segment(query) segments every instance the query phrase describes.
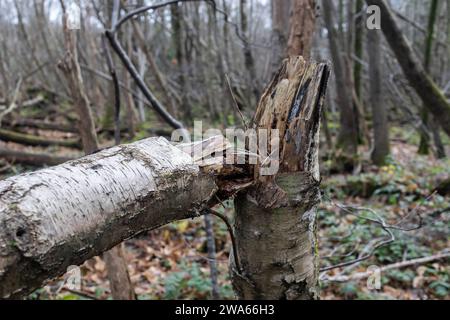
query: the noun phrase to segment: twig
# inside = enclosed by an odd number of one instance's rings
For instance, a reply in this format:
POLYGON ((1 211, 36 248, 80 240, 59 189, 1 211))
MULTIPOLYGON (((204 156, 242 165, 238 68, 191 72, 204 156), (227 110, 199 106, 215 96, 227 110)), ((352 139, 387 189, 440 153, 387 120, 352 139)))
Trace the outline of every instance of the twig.
POLYGON ((60 289, 63 291, 66 291, 77 295, 83 297, 93 300, 101 300, 99 299, 93 295, 81 291, 68 288, 64 287, 60 289))
POLYGON ((110 73, 113 82, 114 88, 115 103, 114 118, 114 132, 115 144, 118 145, 120 144, 120 111, 121 107, 120 94, 120 88, 119 81, 117 75, 115 66, 109 49, 107 45, 106 46, 106 41, 104 37, 102 37, 102 43, 106 58, 108 69, 110 73))
POLYGON ((234 234, 233 228, 228 218, 224 215, 212 209, 207 209, 207 213, 209 213, 218 217, 226 224, 228 231, 229 232, 232 244, 234 261, 237 269, 241 274, 242 270, 237 249, 237 243, 234 234))
MULTIPOLYGON (((111 76, 101 71, 95 69, 87 65, 80 63, 80 67, 84 70, 93 74, 107 81, 111 81, 112 82, 113 80, 111 76)), ((137 92, 127 87, 124 83, 119 81, 119 84, 122 89, 128 92, 136 99, 151 107, 152 106, 147 100, 140 98, 137 92)))
POLYGON ((160 3, 160 4, 144 6, 130 12, 123 17, 115 24, 111 30, 112 34, 116 33, 121 26, 123 24, 128 20, 140 14, 150 10, 154 10, 167 6, 175 4, 177 4, 180 2, 206 2, 210 3, 213 7, 215 10, 216 8, 215 1, 211 0, 170 0, 172 1, 168 1, 160 3))
MULTIPOLYGON (((155 10, 162 7, 182 2, 181 0, 173 0, 154 5, 144 6, 128 13, 114 24, 112 26, 110 30, 106 30, 105 34, 113 49, 119 57, 125 67, 136 82, 138 86, 149 101, 157 113, 171 126, 175 129, 185 129, 181 122, 175 119, 158 100, 153 94, 147 86, 134 65, 117 39, 117 33, 120 27, 128 20, 140 14, 150 10, 155 10)), ((212 4, 215 9, 215 2, 212 0, 185 0, 184 2, 204 1, 212 4)), ((183 130, 182 134, 186 139, 188 134, 183 130)))
MULTIPOLYGON (((437 254, 427 257, 404 261, 388 265, 380 268, 379 271, 384 272, 394 269, 398 269, 416 265, 425 264, 434 261, 444 259, 450 257, 450 253, 447 249, 437 254)), ((359 280, 367 278, 373 274, 370 272, 361 272, 352 275, 346 276, 339 275, 334 277, 324 278, 321 280, 324 281, 343 282, 359 280)))
POLYGON ((17 102, 16 104, 20 91, 20 90, 22 83, 23 78, 21 77, 20 77, 17 83, 13 96, 12 100, 7 109, 1 113, 0 114, 0 126, 1 128, 1 124, 4 117, 5 116, 11 112, 17 107, 17 102))
POLYGON ((212 297, 215 301, 220 298, 219 294, 218 283, 218 273, 216 259, 216 250, 214 233, 213 228, 213 221, 209 215, 205 215, 204 217, 205 229, 207 236, 208 261, 210 269, 210 274, 212 289, 212 297))
POLYGON ((136 82, 137 85, 151 104, 154 109, 169 125, 175 129, 183 129, 184 127, 181 122, 177 120, 171 115, 170 115, 162 104, 158 100, 149 89, 142 78, 134 65, 128 56, 123 48, 118 41, 117 36, 108 29, 105 34, 110 43, 111 46, 118 56, 127 70, 136 82))
POLYGON ((11 164, 7 163, 3 166, 1 167, 0 168, 0 174, 1 174, 7 171, 12 168, 11 164))
MULTIPOLYGON (((359 258, 349 261, 326 267, 321 268, 319 272, 326 272, 335 269, 350 266, 366 260, 370 259, 373 255, 378 249, 387 245, 395 241, 395 237, 392 230, 406 231, 404 232, 413 231, 422 228, 423 222, 420 213, 417 213, 419 220, 419 224, 415 227, 411 228, 407 228, 399 227, 398 224, 405 219, 403 219, 395 225, 391 225, 387 224, 375 210, 369 208, 357 207, 346 206, 335 203, 330 199, 328 199, 333 205, 346 212, 357 217, 371 222, 380 226, 387 234, 389 238, 376 239, 373 241, 377 244, 368 246, 362 252, 363 254, 359 258), (376 218, 365 217, 351 210, 360 211, 368 211, 372 213, 376 218)), ((416 206, 408 216, 410 216, 413 212, 417 212, 419 206, 416 206)), ((433 197, 434 193, 432 195, 426 198, 426 201, 433 197)))

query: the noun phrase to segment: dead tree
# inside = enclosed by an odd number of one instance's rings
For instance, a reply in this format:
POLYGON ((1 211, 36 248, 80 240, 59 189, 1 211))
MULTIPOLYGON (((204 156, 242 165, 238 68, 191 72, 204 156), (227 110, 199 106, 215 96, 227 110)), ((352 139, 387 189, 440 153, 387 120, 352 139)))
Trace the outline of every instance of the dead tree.
POLYGON ((278 129, 279 135, 274 134, 269 138, 280 141, 279 147, 265 150, 258 148, 259 164, 228 165, 221 156, 229 147, 215 139, 209 139, 201 143, 203 149, 209 151, 196 158, 189 145, 174 146, 163 138, 152 138, 131 144, 111 148, 59 166, 21 175, 0 181, 0 297, 20 297, 42 285, 46 280, 63 274, 69 265, 78 265, 91 258, 146 230, 150 230, 177 220, 195 217, 207 212, 217 201, 229 198, 237 192, 234 234, 233 284, 240 298, 313 299, 319 296, 317 280, 318 271, 317 242, 315 236, 315 207, 319 200, 319 178, 318 157, 320 116, 329 73, 327 65, 305 62, 300 56, 287 59, 263 96, 255 117, 256 129, 278 129), (262 170, 275 153, 280 153, 279 172, 272 176, 262 176, 262 170), (215 154, 214 161, 204 161, 204 156, 215 154))
POLYGON ((196 216, 198 211, 217 189, 213 176, 201 173, 199 167, 193 163, 191 157, 173 146, 163 138, 153 138, 129 145, 116 147, 58 166, 0 181, 0 293, 1 298, 22 296, 41 286, 44 280, 63 274, 69 265, 77 265, 94 256, 101 254, 140 232, 158 227, 172 221, 196 216))
POLYGON ((255 118, 258 129, 279 129, 279 150, 268 150, 268 154, 279 153, 280 170, 278 174, 268 177, 262 177, 257 169, 254 173, 255 184, 249 189, 236 197, 235 233, 239 258, 242 268, 242 274, 233 266, 233 285, 239 297, 245 299, 317 299, 319 295, 318 280, 318 245, 316 237, 316 209, 320 196, 319 188, 320 180, 318 153, 321 111, 329 74, 328 66, 306 63, 302 58, 294 57, 286 61, 262 96, 255 118))

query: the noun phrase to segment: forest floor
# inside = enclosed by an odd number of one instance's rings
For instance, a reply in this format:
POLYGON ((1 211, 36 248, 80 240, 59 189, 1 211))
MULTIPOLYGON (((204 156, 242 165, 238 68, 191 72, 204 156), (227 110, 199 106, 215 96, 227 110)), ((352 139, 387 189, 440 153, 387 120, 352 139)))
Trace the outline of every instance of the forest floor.
MULTIPOLYGON (((351 174, 328 174, 327 169, 331 164, 325 160, 322 164, 323 178, 323 200, 319 208, 319 245, 322 267, 354 260, 386 237, 386 232, 376 223, 368 219, 377 219, 388 225, 398 227, 393 230, 395 241, 376 250, 370 258, 352 266, 332 270, 327 273, 328 277, 345 274, 349 276, 366 271, 369 266, 381 267, 402 261, 431 256, 450 247, 450 196, 445 197, 433 192, 439 182, 450 177, 450 159, 437 160, 432 156, 417 156, 416 141, 398 136, 392 143, 392 155, 387 166, 377 168, 363 162, 358 171, 351 174)), ((139 299, 211 299, 211 285, 206 246, 206 235, 203 228, 203 218, 177 222, 139 236, 125 242, 128 268, 139 299)), ((366 279, 341 283, 326 281, 321 282, 323 299, 450 299, 450 259, 444 259, 381 273, 381 287, 377 290, 369 290, 366 279)), ((104 262, 98 257, 86 262, 81 268, 82 278, 80 291, 59 290, 63 278, 51 282, 45 287, 30 295, 29 299, 110 299, 109 286, 104 262)), ((215 218, 215 228, 220 299, 235 299, 228 274, 228 261, 230 241, 225 225, 215 218)), ((14 166, 0 173, 0 179, 29 170, 29 167, 14 166)), ((67 155, 68 150, 61 148, 27 148, 27 150, 42 151, 67 155)), ((229 201, 216 209, 231 218, 233 214, 233 204, 229 201)), ((16 144, 0 142, 0 146, 24 150, 16 144)), ((64 138, 60 136, 49 136, 53 138, 64 138)))

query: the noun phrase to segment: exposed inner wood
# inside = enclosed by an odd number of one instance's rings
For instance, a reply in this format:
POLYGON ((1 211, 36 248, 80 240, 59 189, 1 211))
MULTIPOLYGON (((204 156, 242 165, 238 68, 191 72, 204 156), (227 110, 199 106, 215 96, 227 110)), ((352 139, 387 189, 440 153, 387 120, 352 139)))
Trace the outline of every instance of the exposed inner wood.
MULTIPOLYGON (((287 59, 275 78, 264 93, 258 107, 254 120, 257 129, 277 129, 280 137, 270 137, 279 139, 279 172, 274 176, 261 176, 261 166, 255 166, 254 176, 256 183, 249 188, 239 193, 235 200, 236 213, 235 220, 235 234, 237 241, 237 248, 243 271, 238 271, 234 266, 232 279, 235 292, 243 299, 317 299, 319 295, 318 282, 318 262, 316 232, 316 207, 320 198, 319 186, 320 182, 318 155, 320 116, 329 75, 329 67, 324 64, 307 63, 300 57, 287 59)), ((273 154, 275 150, 268 150, 268 154, 273 154)))

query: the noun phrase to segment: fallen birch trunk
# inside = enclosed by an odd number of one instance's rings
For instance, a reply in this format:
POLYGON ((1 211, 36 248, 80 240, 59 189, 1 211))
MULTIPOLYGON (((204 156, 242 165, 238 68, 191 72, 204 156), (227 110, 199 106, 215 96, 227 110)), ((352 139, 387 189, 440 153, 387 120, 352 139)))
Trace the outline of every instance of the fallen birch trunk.
POLYGON ((41 286, 45 280, 64 274, 68 266, 76 265, 113 247, 123 241, 145 230, 153 229, 173 221, 197 216, 217 190, 214 175, 203 173, 198 165, 193 162, 192 157, 162 138, 151 138, 133 144, 116 147, 54 167, 0 181, 0 298, 20 297, 41 286))
POLYGON ((255 118, 255 126, 244 133, 245 151, 238 147, 229 154, 231 145, 221 137, 215 137, 192 144, 174 146, 162 138, 147 139, 133 144, 116 147, 55 167, 11 178, 0 182, 0 297, 19 297, 40 286, 47 279, 63 274, 69 265, 76 265, 117 245, 122 241, 143 231, 152 229, 174 221, 197 216, 207 208, 236 194, 236 210, 233 242, 232 280, 235 291, 241 299, 315 299, 319 297, 318 280, 318 250, 316 216, 316 206, 320 199, 319 185, 320 181, 318 156, 320 116, 330 70, 325 64, 307 63, 300 56, 286 60, 260 101, 255 118))

